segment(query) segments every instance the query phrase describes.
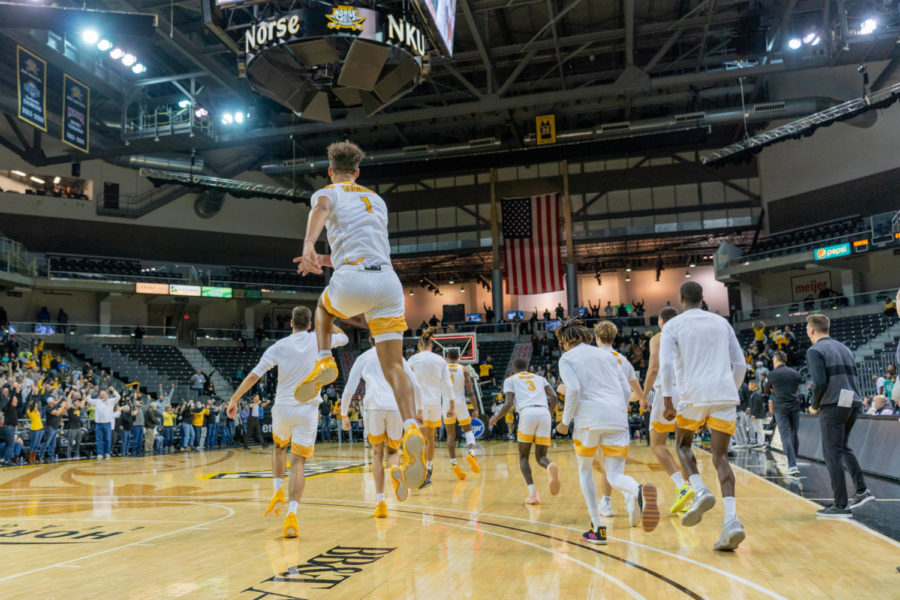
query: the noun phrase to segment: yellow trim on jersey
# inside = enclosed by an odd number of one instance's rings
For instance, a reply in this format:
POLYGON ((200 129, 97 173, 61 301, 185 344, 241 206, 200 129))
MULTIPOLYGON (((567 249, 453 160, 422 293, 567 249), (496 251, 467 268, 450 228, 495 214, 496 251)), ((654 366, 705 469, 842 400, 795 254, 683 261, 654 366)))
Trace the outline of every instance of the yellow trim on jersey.
POLYGON ((585 447, 577 438, 574 442, 574 450, 576 455, 584 457, 592 457, 595 453, 598 447, 585 447))
POLYGON ((707 425, 710 429, 722 432, 730 435, 734 435, 735 425, 735 421, 727 421, 711 416, 707 418, 707 425))
POLYGON ((517 437, 518 441, 524 443, 532 443, 535 438, 535 434, 525 434, 521 432, 517 432, 517 437))
POLYGON ((369 323, 370 330, 373 336, 390 333, 402 333, 406 331, 408 327, 404 316, 398 317, 383 317, 372 319, 369 323))
POLYGON ((306 459, 310 458, 313 454, 314 450, 314 446, 303 446, 295 443, 291 443, 291 453, 306 459))
POLYGON ((698 420, 692 420, 685 418, 680 415, 676 415, 676 423, 678 428, 691 431, 696 431, 700 427, 706 423, 706 419, 698 420))
POLYGON ((549 437, 542 437, 536 436, 535 438, 535 442, 533 442, 537 445, 545 446, 549 446, 551 445, 551 441, 549 437))
POLYGON ((350 261, 349 259, 345 257, 345 263, 349 265, 357 265, 361 263, 364 259, 364 257, 361 257, 354 261, 350 261))
POLYGON ((601 445, 604 457, 620 457, 624 458, 628 456, 628 446, 609 446, 601 445))
POLYGON ((425 420, 424 422, 424 426, 426 427, 435 429, 440 428, 442 422, 438 421, 433 421, 425 420))
POLYGON ((675 428, 675 424, 665 424, 657 422, 651 422, 651 427, 656 431, 660 433, 670 433, 674 432, 675 428))
POLYGON ((326 288, 323 293, 322 297, 324 306, 329 313, 337 317, 344 319, 349 319, 350 317, 344 315, 335 309, 332 304, 328 294, 328 289, 326 288))
POLYGON ((384 443, 387 439, 386 433, 383 433, 377 436, 372 434, 368 434, 369 443, 373 445, 378 444, 384 443))
POLYGON ((388 438, 387 441, 387 446, 392 449, 398 450, 401 446, 402 444, 402 440, 395 440, 388 438))
POLYGON ((444 417, 443 421, 445 425, 452 425, 457 423, 457 422, 456 418, 448 417, 444 417))
POLYGON ((290 439, 284 440, 283 440, 279 438, 273 434, 273 439, 277 448, 282 448, 286 447, 289 443, 291 443, 290 439))

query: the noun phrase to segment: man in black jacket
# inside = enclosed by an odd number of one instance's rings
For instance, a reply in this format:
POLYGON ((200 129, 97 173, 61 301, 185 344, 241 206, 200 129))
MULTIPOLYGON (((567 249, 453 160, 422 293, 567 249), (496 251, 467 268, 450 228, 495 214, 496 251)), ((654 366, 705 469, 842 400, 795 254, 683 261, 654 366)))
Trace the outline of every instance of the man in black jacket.
POLYGON ((811 410, 819 413, 824 458, 829 472, 835 503, 816 512, 818 516, 824 518, 852 518, 851 510, 875 499, 867 487, 859 464, 853 452, 847 445, 851 430, 860 411, 861 399, 856 377, 855 359, 853 353, 844 345, 829 336, 830 320, 820 313, 807 316, 807 334, 812 344, 807 353, 807 365, 814 384, 811 410), (843 469, 845 465, 855 485, 856 493, 849 504, 843 469))
POLYGON ((2 411, 5 418, 2 432, 6 445, 3 458, 3 465, 11 464, 15 439, 16 429, 18 422, 17 408, 19 404, 19 396, 8 387, 4 387, 0 392, 0 411, 2 411))
POLYGON ((786 365, 786 354, 781 350, 774 352, 773 359, 774 369, 769 372, 766 392, 772 395, 771 408, 774 415, 781 439, 783 451, 787 459, 789 474, 793 476, 799 476, 799 470, 796 464, 796 454, 799 447, 797 433, 799 425, 800 406, 797 400, 797 391, 802 379, 799 373, 786 365))

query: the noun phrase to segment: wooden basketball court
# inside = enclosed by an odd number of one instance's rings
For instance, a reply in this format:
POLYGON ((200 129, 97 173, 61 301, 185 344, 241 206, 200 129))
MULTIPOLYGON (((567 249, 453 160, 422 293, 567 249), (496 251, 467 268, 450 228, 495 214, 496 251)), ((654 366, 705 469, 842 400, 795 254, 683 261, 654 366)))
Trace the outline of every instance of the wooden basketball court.
MULTIPOLYGON (((481 473, 457 482, 440 447, 432 486, 413 494, 405 505, 389 501, 390 517, 380 521, 371 517, 375 497, 369 454, 360 443, 318 446, 299 515, 300 539, 282 540, 280 518, 262 518, 272 488, 268 452, 223 451, 0 470, 0 538, 4 559, 0 564, 0 592, 4 598, 227 598, 305 599, 492 598, 896 598, 898 544, 854 522, 816 521, 816 505, 744 470, 737 469, 738 511, 749 537, 735 554, 713 552, 721 523, 720 503, 696 529, 682 528, 677 518, 665 516, 655 532, 628 527, 621 496, 616 493, 608 546, 592 547, 579 539, 589 522, 578 484, 574 456, 568 443, 551 448, 551 458, 560 464, 564 487, 558 497, 548 495, 545 473, 534 470, 543 505, 529 508, 521 503, 526 495, 513 442, 488 443, 481 473)), ((632 445, 628 469, 638 480, 656 483, 667 509, 673 488, 644 445, 632 445)), ((708 454, 697 452, 701 468, 710 484, 714 476, 708 454)))

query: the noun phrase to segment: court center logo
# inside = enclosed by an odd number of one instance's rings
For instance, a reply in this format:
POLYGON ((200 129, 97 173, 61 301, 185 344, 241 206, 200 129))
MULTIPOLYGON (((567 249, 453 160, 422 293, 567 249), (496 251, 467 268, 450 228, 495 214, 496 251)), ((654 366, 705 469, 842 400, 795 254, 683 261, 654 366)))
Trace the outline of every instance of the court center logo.
POLYGON ((340 30, 363 31, 366 17, 360 15, 358 9, 352 6, 344 5, 338 5, 326 17, 329 21, 327 28, 340 31, 340 30))

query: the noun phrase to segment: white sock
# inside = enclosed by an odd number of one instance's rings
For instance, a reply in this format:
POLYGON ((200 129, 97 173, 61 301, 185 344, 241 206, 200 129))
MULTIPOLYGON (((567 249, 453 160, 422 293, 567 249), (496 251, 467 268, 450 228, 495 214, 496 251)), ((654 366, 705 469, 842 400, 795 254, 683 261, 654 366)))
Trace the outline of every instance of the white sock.
POLYGON ((450 461, 452 465, 457 465, 457 459, 455 458, 451 458, 450 461))
POLYGON ((536 494, 535 493, 535 485, 533 484, 528 484, 528 490, 530 495, 536 494))
POLYGON ((474 434, 471 430, 466 432, 465 433, 465 439, 468 446, 474 446, 475 444, 475 438, 474 434))
POLYGON ((278 492, 277 491, 282 488, 283 482, 283 478, 274 478, 273 481, 274 492, 278 492))
POLYGON ((736 518, 736 501, 734 497, 723 497, 723 504, 725 512, 725 522, 736 518))
POLYGON ((685 483, 683 476, 680 471, 677 471, 670 476, 674 483, 677 488, 681 488, 685 483))
POLYGON ((601 502, 606 503, 611 503, 611 497, 609 496, 602 496, 601 501, 601 502))
POLYGON ((289 513, 297 514, 296 513, 299 505, 298 501, 291 500, 289 503, 289 513))
POLYGON ((385 501, 385 494, 383 493, 377 493, 376 496, 376 504, 379 504, 385 501))
POLYGON ((416 425, 417 427, 417 421, 414 419, 408 419, 404 421, 403 426, 403 430, 406 431, 409 426, 412 425, 416 425))
POLYGON ((428 469, 432 469, 433 465, 432 461, 426 461, 426 468, 428 469))
POLYGON ((330 350, 320 350, 318 354, 318 360, 321 360, 330 356, 332 356, 332 351, 330 350))
POLYGON ((695 475, 690 475, 689 479, 691 486, 696 492, 700 492, 702 490, 706 488, 701 476, 698 474, 693 474, 695 475))

